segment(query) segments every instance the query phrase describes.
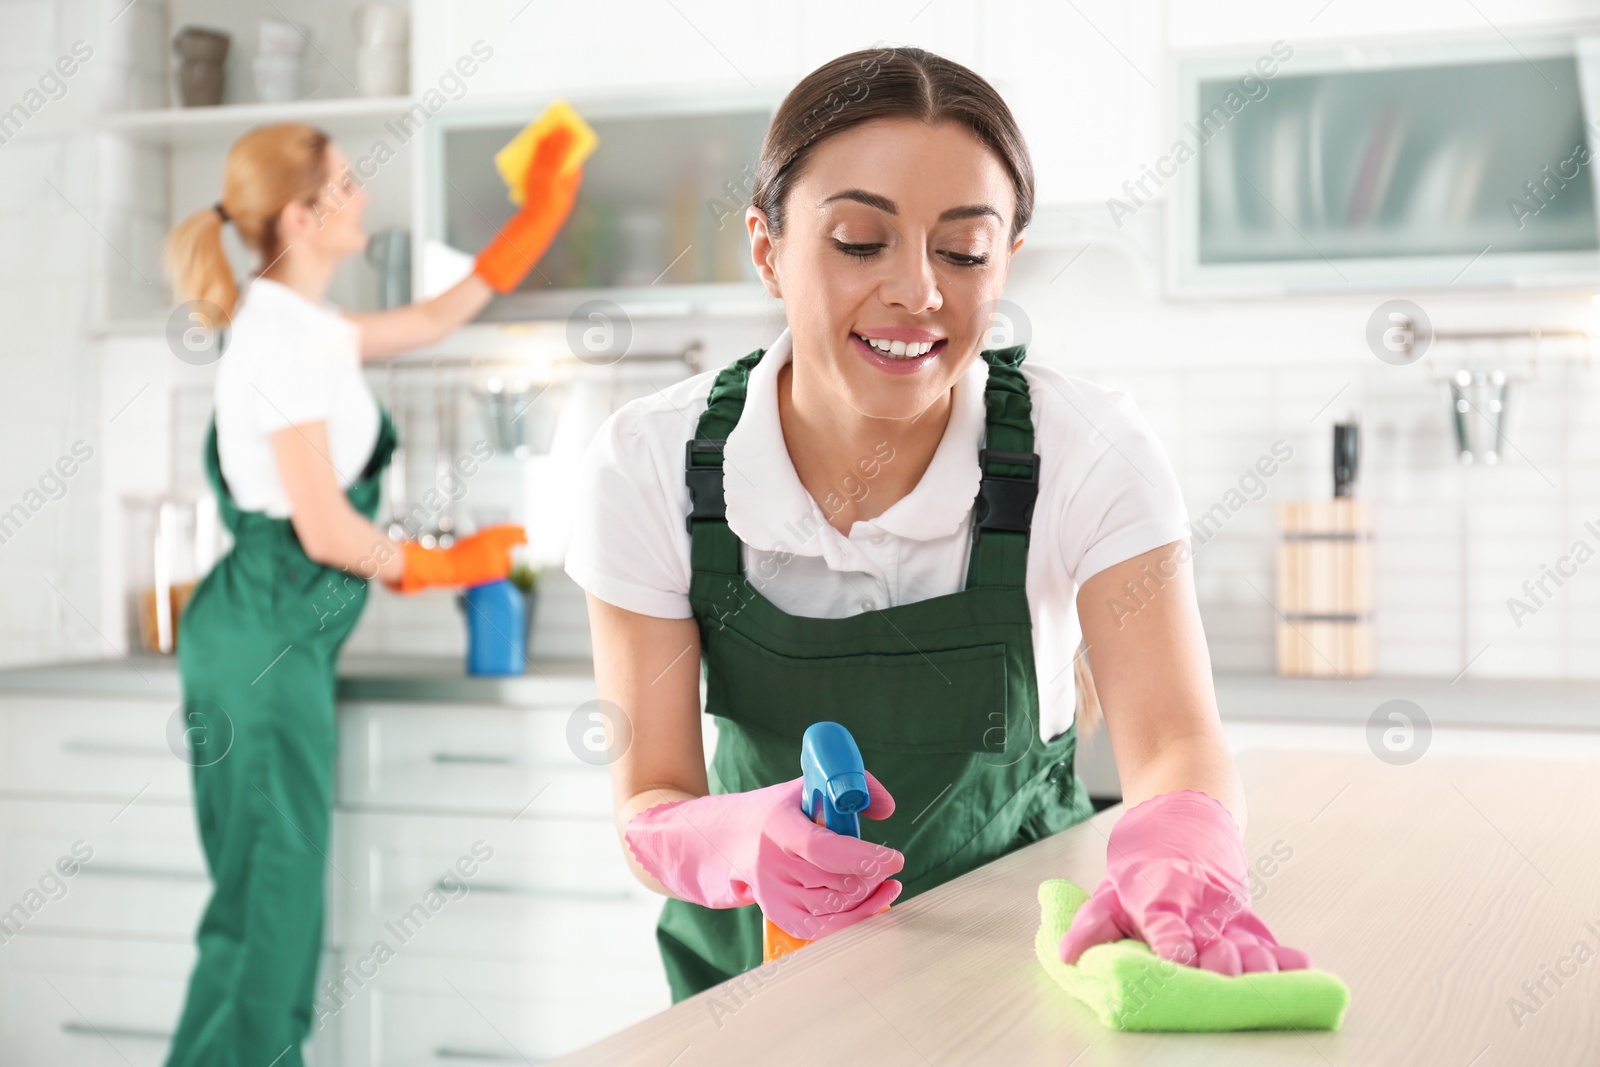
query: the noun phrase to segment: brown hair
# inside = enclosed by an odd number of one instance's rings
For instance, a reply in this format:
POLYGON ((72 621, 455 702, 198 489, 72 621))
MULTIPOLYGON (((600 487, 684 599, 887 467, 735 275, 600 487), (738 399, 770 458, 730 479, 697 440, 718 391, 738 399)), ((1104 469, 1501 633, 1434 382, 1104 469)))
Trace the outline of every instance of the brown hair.
MULTIPOLYGON (((949 121, 961 124, 998 155, 1010 176, 1016 193, 1016 211, 1011 226, 1012 241, 1029 225, 1035 198, 1034 171, 1025 140, 1007 104, 986 80, 965 66, 920 48, 907 46, 864 49, 841 56, 813 70, 785 96, 764 138, 752 188, 751 204, 766 213, 769 232, 778 238, 785 224, 787 196, 818 142, 875 119, 910 118, 934 125, 949 121)), ((1085 654, 1074 658, 1075 718, 1081 736, 1093 733, 1102 719, 1101 707, 1085 654)))
MULTIPOLYGON (((270 265, 280 253, 277 223, 283 208, 295 200, 313 201, 328 179, 327 149, 331 138, 320 130, 297 122, 256 127, 233 142, 225 161, 222 194, 217 202, 246 245, 260 254, 262 267, 270 265)), ((214 205, 192 213, 168 235, 165 252, 166 271, 180 300, 204 300, 220 309, 224 323, 232 319, 239 291, 222 245, 221 230, 225 220, 214 205)))
POLYGON ((808 73, 785 97, 765 135, 752 187, 752 205, 766 213, 770 234, 780 236, 785 223, 786 198, 817 142, 869 121, 890 118, 912 118, 934 126, 949 121, 964 126, 1000 157, 1014 184, 1017 204, 1010 234, 1013 240, 1030 222, 1034 205, 1034 172, 1024 138, 1007 104, 987 81, 965 66, 920 48, 905 46, 864 49, 841 56, 808 73))

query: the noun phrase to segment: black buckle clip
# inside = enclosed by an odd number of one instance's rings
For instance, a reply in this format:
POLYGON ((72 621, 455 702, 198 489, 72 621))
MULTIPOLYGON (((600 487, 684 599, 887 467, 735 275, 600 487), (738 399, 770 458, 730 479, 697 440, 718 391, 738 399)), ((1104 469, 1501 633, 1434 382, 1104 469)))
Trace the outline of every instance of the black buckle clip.
POLYGON ((973 541, 977 540, 981 531, 991 530, 1018 532, 1028 535, 1038 490, 1038 453, 1010 451, 984 448, 980 450, 979 459, 982 476, 972 529, 973 541), (989 471, 989 462, 1028 466, 1029 474, 1024 477, 994 474, 989 471))
POLYGON ((695 465, 694 453, 715 453, 720 459, 727 439, 706 439, 692 438, 685 443, 685 471, 690 500, 690 509, 686 517, 686 528, 691 534, 695 520, 725 520, 725 501, 723 489, 723 469, 720 462, 713 465, 695 465))

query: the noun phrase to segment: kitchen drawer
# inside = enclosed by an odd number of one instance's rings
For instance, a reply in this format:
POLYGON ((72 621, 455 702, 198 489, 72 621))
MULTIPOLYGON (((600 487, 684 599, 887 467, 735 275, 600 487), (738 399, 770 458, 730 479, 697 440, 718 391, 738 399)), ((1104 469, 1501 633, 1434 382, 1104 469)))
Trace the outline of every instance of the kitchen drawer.
POLYGON ((339 804, 352 808, 500 813, 508 818, 526 810, 537 814, 609 818, 612 809, 608 769, 581 761, 568 745, 567 730, 573 708, 509 708, 486 706, 356 704, 343 706, 340 711, 339 804))
POLYGON ((627 868, 611 821, 547 819, 526 815, 516 820, 454 816, 410 816, 354 812, 344 815, 350 872, 367 892, 347 918, 351 949, 383 942, 398 950, 527 960, 547 964, 600 963, 647 968, 659 967, 653 930, 663 899, 638 884, 627 868))
MULTIPOLYGON (((187 944, 85 938, 21 937, 0 949, 0 985, 3 989, 6 1029, 0 1061, 8 1067, 157 1067, 164 1062, 181 1009, 196 952, 187 944)), ((332 1067, 337 1061, 337 1021, 314 1035, 307 1048, 307 1062, 315 1067, 332 1067)), ((323 961, 324 975, 330 974, 335 960, 330 954, 323 961)))
POLYGON ((370 984, 354 993, 340 1015, 340 1031, 345 1041, 342 1067, 438 1067, 468 1063, 537 1063, 571 1052, 669 1007, 671 996, 662 974, 580 964, 550 970, 491 961, 426 957, 403 951, 380 968, 370 984))
POLYGON ((191 945, 172 943, 49 937, 18 937, 4 945, 4 994, 7 1023, 4 1060, 8 1067, 56 1067, 65 1063, 87 1067, 157 1067, 163 1062, 179 1014, 195 954, 191 945))
MULTIPOLYGON (((43 902, 27 916, 22 927, 26 934, 114 935, 188 942, 193 938, 211 888, 192 809, 142 800, 130 805, 101 801, 0 800, 0 909, 11 909, 32 889, 43 902), (70 858, 77 842, 81 851, 93 850, 72 878, 39 884, 64 856, 70 858)), ((349 886, 330 868, 327 942, 339 945, 339 917, 349 886)), ((334 822, 334 847, 339 843, 340 827, 334 822)))
POLYGON ((89 933, 186 940, 193 936, 200 912, 209 896, 209 883, 192 813, 188 808, 140 801, 131 805, 102 801, 0 800, 0 837, 6 844, 0 852, 0 903, 9 908, 31 890, 45 898, 22 927, 28 933, 89 933), (62 878, 56 866, 60 859, 72 859, 74 847, 81 862, 74 877, 62 878))
POLYGON ((137 795, 143 801, 187 802, 191 795, 191 766, 168 746, 168 725, 181 706, 175 701, 129 700, 104 697, 37 697, 7 698, 3 705, 9 733, 4 777, 0 790, 7 794, 65 795, 113 799, 125 804, 137 795))

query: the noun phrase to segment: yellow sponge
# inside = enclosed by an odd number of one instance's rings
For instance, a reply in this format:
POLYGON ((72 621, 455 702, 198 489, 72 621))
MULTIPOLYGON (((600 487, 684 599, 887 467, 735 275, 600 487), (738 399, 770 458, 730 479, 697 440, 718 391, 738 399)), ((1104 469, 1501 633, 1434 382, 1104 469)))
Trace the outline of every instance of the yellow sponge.
POLYGON ((494 156, 494 163, 507 186, 511 202, 520 207, 523 201, 524 176, 534 157, 539 142, 558 128, 567 126, 573 133, 573 142, 561 171, 569 172, 582 164, 598 145, 598 137, 592 129, 565 100, 556 100, 537 118, 529 124, 494 156))

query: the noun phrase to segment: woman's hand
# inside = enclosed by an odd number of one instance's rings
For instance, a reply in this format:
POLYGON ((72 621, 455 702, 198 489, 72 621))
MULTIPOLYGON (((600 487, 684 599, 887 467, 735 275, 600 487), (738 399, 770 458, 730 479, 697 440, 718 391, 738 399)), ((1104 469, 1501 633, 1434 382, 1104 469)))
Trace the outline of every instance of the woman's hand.
POLYGON ((436 343, 453 330, 472 320, 496 294, 511 292, 541 258, 570 213, 582 179, 582 167, 563 173, 562 164, 571 148, 572 131, 558 128, 541 142, 524 178, 522 207, 477 255, 472 273, 448 289, 430 299, 385 310, 346 315, 359 327, 362 360, 377 361, 407 350, 436 343))
MULTIPOLYGON (((899 851, 828 830, 805 817, 800 806, 803 777, 758 790, 681 799, 655 805, 635 815, 626 826, 625 839, 641 867, 676 897, 711 908, 730 908, 757 903, 766 917, 792 936, 814 940, 880 912, 900 894, 901 882, 888 877, 903 869, 904 859, 899 851)), ((862 814, 873 819, 887 818, 895 810, 892 798, 871 773, 867 774, 871 804, 862 814)))
POLYGON ((1110 834, 1105 878, 1077 913, 1060 946, 1063 960, 1073 964, 1090 945, 1127 938, 1145 940, 1157 955, 1225 974, 1309 967, 1305 953, 1280 946, 1250 907, 1247 863, 1240 834, 1245 818, 1244 795, 1220 723, 1186 541, 1176 541, 1101 570, 1084 582, 1078 596, 1078 610, 1093 678, 1116 759, 1127 810, 1110 834), (1142 590, 1130 609, 1126 589, 1142 590))
POLYGON ((447 549, 426 548, 415 542, 400 542, 405 565, 394 586, 400 593, 413 593, 430 586, 474 586, 508 577, 513 565, 512 552, 514 546, 526 543, 525 528, 515 524, 499 524, 487 527, 461 539, 447 549))
POLYGON ((1154 796, 1127 811, 1113 829, 1108 841, 1106 876, 1079 910, 1059 946, 1063 961, 1071 965, 1092 945, 1129 938, 1145 941, 1157 956, 1231 976, 1246 972, 1288 970, 1310 967, 1309 957, 1301 950, 1280 946, 1250 906, 1247 862, 1237 824, 1220 802, 1196 790, 1182 789, 1154 796))
POLYGON ((474 272, 500 294, 508 293, 518 286, 526 274, 543 255, 570 213, 582 180, 582 167, 564 170, 573 142, 572 130, 558 127, 541 141, 524 177, 522 206, 480 252, 475 263, 474 272))

